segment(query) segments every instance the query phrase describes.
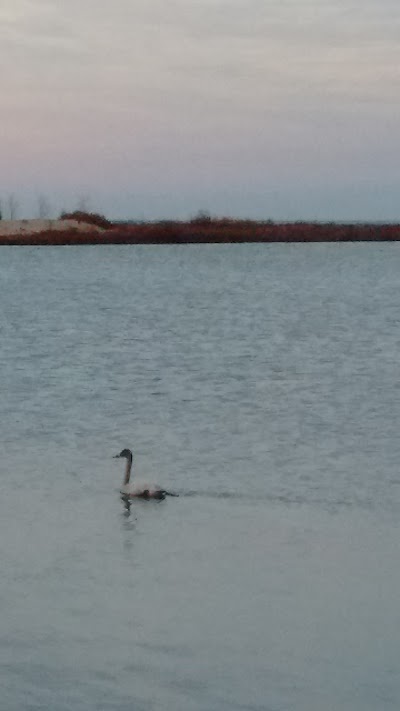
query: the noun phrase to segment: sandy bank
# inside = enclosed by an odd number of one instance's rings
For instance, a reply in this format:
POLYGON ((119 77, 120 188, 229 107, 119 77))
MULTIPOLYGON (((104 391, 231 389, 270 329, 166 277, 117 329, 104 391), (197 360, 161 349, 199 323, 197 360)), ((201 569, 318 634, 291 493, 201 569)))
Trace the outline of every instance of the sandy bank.
POLYGON ((4 235, 17 237, 24 234, 31 234, 49 231, 55 231, 76 230, 80 232, 104 232, 102 228, 83 222, 75 220, 39 219, 26 219, 22 220, 0 220, 0 236, 4 235))

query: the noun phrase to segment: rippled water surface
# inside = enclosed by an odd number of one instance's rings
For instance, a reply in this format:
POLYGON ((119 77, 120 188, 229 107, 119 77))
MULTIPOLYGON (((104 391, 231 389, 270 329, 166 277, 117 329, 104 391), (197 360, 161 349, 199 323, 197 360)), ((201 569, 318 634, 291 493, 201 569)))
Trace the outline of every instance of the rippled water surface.
POLYGON ((2 711, 173 711, 398 711, 400 699, 399 574, 400 460, 400 249, 398 245, 321 245, 22 248, 0 247, 0 404, 1 426, 0 527, 1 564, 0 681, 2 711), (127 510, 118 495, 124 465, 111 457, 125 447, 134 447, 137 476, 156 481, 181 495, 161 503, 136 501, 127 510))

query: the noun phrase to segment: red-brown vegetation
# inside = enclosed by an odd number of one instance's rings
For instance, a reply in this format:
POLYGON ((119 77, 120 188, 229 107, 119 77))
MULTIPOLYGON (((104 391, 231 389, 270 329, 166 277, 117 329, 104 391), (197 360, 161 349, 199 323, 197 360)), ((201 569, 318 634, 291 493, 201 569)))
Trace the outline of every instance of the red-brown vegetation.
MULTIPOLYGON (((143 223, 108 223, 109 228, 101 232, 88 231, 84 232, 75 229, 62 231, 50 230, 34 234, 0 235, 0 244, 62 245, 73 244, 147 244, 231 243, 252 242, 268 243, 281 242, 336 242, 359 241, 400 241, 400 224, 361 224, 311 223, 304 222, 288 223, 259 222, 250 220, 208 219, 197 219, 188 222, 174 221, 166 221, 143 223)), ((68 218, 77 220, 76 213, 71 213, 68 218)))

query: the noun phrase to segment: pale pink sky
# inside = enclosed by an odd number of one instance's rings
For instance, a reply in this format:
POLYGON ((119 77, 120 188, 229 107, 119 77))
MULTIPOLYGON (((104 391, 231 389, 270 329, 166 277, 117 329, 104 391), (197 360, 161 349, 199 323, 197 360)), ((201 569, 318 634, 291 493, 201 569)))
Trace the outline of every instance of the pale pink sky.
POLYGON ((1 123, 0 195, 6 217, 8 194, 15 193, 20 204, 19 216, 33 216, 37 210, 37 195, 45 194, 55 213, 75 207, 82 196, 88 196, 88 206, 112 217, 127 218, 187 217, 203 209, 213 214, 282 219, 333 219, 400 220, 399 118, 400 88, 400 2, 394 0, 132 0, 2 0, 0 9, 1 123))

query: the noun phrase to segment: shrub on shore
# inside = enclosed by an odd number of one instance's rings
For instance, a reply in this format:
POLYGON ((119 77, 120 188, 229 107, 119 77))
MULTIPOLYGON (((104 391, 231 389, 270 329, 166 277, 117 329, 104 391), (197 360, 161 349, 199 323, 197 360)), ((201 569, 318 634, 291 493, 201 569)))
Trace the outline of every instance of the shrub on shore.
POLYGON ((112 223, 104 216, 100 214, 77 210, 69 213, 63 212, 60 216, 59 220, 73 220, 96 226, 104 229, 108 229, 112 227, 112 223))

